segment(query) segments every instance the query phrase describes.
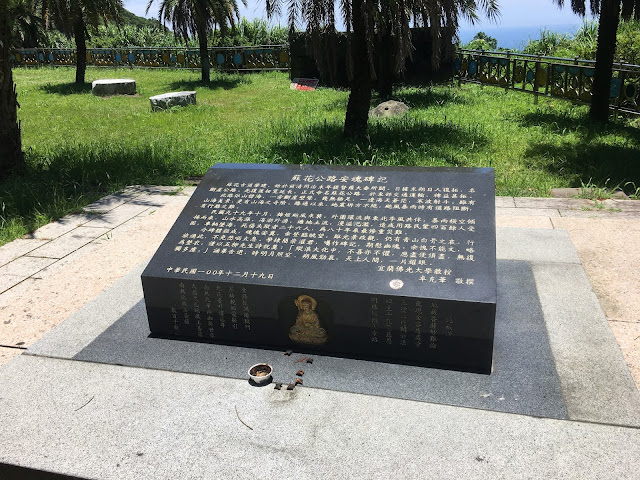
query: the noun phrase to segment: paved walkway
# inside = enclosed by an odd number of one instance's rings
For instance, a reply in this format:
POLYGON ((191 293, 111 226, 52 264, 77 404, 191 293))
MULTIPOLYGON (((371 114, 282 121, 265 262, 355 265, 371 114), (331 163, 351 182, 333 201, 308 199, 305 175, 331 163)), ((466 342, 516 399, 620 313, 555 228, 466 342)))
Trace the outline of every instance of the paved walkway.
MULTIPOLYGON (((16 240, 0 248, 0 365, 17 355, 126 274, 135 266, 149 259, 184 206, 194 188, 132 186, 86 207, 84 213, 65 217, 41 228, 25 238, 16 240)), ((628 200, 609 200, 602 202, 578 199, 560 199, 496 197, 497 225, 520 228, 564 229, 568 231, 636 383, 640 388, 640 241, 640 202, 628 200)))

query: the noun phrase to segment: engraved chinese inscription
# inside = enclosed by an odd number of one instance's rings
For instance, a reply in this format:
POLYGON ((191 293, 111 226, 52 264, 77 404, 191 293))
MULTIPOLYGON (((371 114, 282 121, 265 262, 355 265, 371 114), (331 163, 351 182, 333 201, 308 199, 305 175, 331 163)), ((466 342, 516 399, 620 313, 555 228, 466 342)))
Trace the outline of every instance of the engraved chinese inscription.
POLYGON ((490 169, 452 169, 226 164, 210 168, 141 277, 152 334, 261 348, 309 350, 324 354, 458 369, 483 373, 491 372, 496 303, 494 172, 490 169))
MULTIPOLYGON (((276 279, 276 272, 218 269, 213 261, 210 269, 194 268, 192 255, 206 255, 212 258, 229 257, 258 259, 278 259, 310 262, 359 264, 372 272, 402 274, 431 287, 451 283, 463 288, 473 286, 476 278, 458 271, 457 266, 475 262, 478 220, 475 215, 476 189, 471 187, 394 186, 387 184, 387 176, 335 175, 304 175, 292 174, 289 182, 242 182, 230 181, 221 186, 209 187, 205 198, 199 201, 186 229, 175 242, 173 250, 180 262, 166 265, 167 271, 187 275, 200 274, 243 278, 276 279)), ((390 287, 401 288, 402 280, 397 280, 390 287)))

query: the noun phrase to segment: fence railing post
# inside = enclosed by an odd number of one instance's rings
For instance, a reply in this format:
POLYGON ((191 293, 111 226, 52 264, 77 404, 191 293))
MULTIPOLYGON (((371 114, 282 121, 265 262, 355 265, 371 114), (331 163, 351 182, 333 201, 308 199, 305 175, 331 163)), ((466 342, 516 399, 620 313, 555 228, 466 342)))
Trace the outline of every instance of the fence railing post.
POLYGON ((509 90, 509 86, 511 81, 511 51, 509 50, 508 49, 506 54, 507 56, 506 74, 505 81, 506 79, 505 86, 505 94, 507 94, 509 90))
POLYGON ((539 53, 536 60, 534 73, 533 80, 534 102, 534 105, 538 105, 539 101, 538 97, 539 95, 539 91, 538 80, 540 63, 541 59, 541 55, 539 53))

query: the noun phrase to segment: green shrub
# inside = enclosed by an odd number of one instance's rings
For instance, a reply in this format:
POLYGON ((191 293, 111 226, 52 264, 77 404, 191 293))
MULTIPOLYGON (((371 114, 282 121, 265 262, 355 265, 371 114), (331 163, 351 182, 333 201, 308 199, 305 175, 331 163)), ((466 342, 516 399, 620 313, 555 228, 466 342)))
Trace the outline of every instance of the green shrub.
MULTIPOLYGON (((578 57, 584 59, 595 60, 597 48, 598 26, 598 21, 584 21, 574 36, 553 32, 548 29, 541 30, 539 39, 530 39, 527 45, 522 49, 522 53, 569 58, 578 57)), ((640 63, 640 21, 634 20, 621 22, 618 29, 617 38, 616 61, 636 64, 640 63)))

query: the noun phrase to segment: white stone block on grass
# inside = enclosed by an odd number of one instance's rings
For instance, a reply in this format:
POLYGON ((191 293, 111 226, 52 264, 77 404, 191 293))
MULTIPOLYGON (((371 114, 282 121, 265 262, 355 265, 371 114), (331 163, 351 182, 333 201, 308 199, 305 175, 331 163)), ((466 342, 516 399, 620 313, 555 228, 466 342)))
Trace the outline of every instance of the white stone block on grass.
POLYGON ((135 95, 136 91, 136 82, 132 79, 103 79, 92 82, 92 94, 98 96, 127 95, 135 95))
POLYGON ((149 98, 151 105, 152 111, 166 110, 174 106, 185 106, 191 104, 196 104, 196 91, 182 91, 178 92, 172 92, 153 96, 149 98))

